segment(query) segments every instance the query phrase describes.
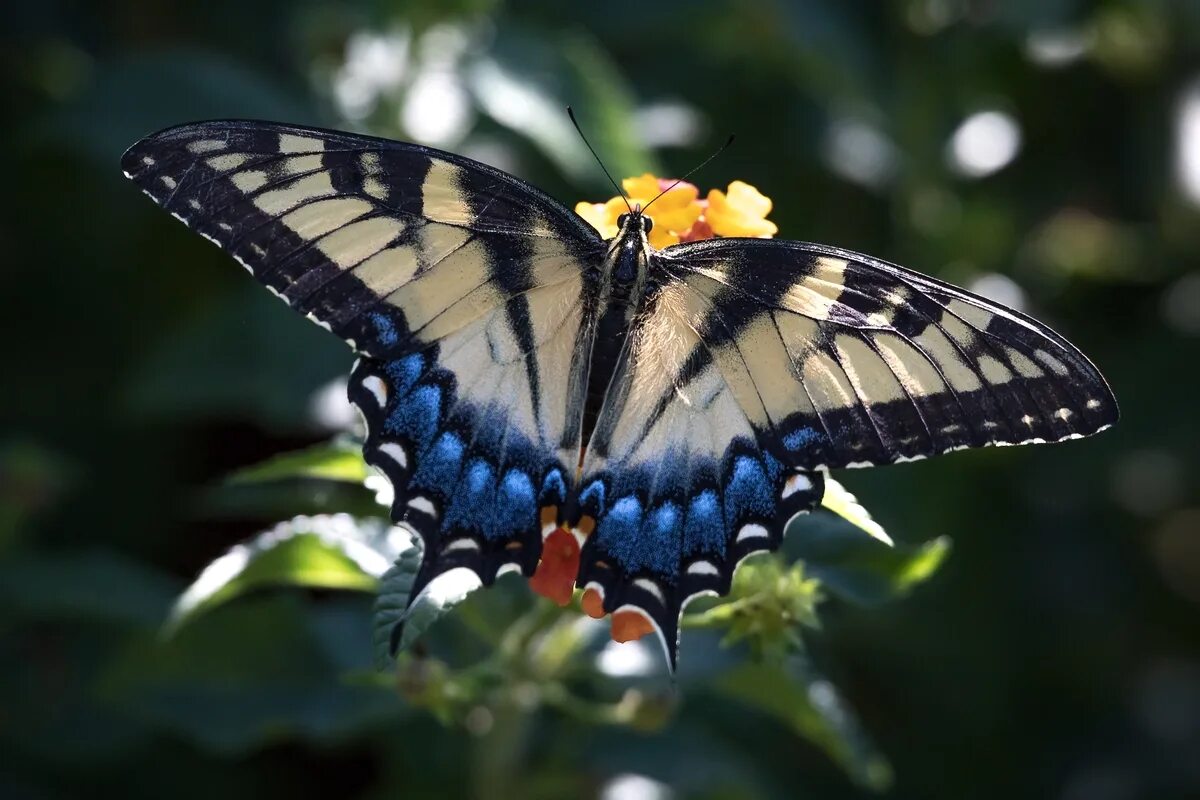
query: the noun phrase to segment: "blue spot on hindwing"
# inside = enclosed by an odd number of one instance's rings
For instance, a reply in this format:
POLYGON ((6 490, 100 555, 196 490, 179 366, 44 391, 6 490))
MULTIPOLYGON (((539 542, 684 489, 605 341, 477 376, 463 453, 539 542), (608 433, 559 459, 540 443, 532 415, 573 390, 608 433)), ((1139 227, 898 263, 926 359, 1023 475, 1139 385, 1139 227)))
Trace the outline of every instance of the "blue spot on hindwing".
POLYGON ((455 432, 446 431, 438 439, 434 445, 425 452, 412 479, 412 486, 437 491, 444 497, 450 497, 453 493, 459 477, 465 444, 455 432))
POLYGON ((418 352, 404 357, 386 362, 384 368, 390 380, 393 391, 397 396, 401 396, 409 390, 421 376, 424 370, 425 364, 424 356, 418 352))
POLYGON ((621 497, 600 521, 598 526, 597 541, 630 572, 640 566, 636 557, 638 535, 642 519, 642 506, 636 497, 621 497))
POLYGON ((678 571, 678 538, 679 508, 668 502, 648 515, 644 515, 641 501, 633 496, 625 496, 616 501, 608 512, 600 520, 597 533, 597 542, 629 573, 645 570, 673 579, 678 571))
POLYGON ((484 533, 490 538, 500 538, 509 537, 528 528, 536 520, 537 508, 533 483, 525 473, 516 469, 510 469, 501 480, 496 493, 495 510, 492 519, 492 527, 484 533))
POLYGON ((547 504, 551 503, 558 504, 564 503, 567 496, 567 488, 561 470, 554 468, 549 471, 544 479, 541 492, 541 502, 547 504))
POLYGON ((732 530, 747 514, 768 518, 773 516, 776 508, 774 493, 762 466, 757 460, 748 456, 739 456, 735 461, 724 492, 725 504, 725 525, 732 530))
POLYGON ((649 536, 662 540, 673 536, 677 533, 680 521, 680 512, 678 507, 675 503, 667 502, 652 511, 647 521, 646 531, 649 536))
POLYGON ((605 486, 603 482, 599 480, 595 480, 590 484, 581 492, 579 500, 580 505, 586 508, 590 504, 594 503, 597 515, 601 515, 605 513, 605 486))
POLYGON ((369 315, 369 319, 374 327, 377 340, 386 347, 394 346, 399 341, 399 335, 392 319, 384 313, 380 312, 374 312, 369 315))
POLYGON ((820 441, 823 436, 814 429, 810 427, 801 427, 785 435, 782 439, 784 446, 791 451, 798 451, 808 446, 815 444, 820 441))
POLYGON ((463 471, 462 479, 451 500, 449 510, 443 522, 443 530, 458 528, 490 535, 494 526, 490 524, 495 510, 495 469, 481 458, 472 458, 463 471))
POLYGON ((715 491, 707 489, 692 498, 688 506, 684 530, 684 540, 683 553, 689 555, 699 552, 714 552, 724 556, 727 536, 721 513, 721 506, 715 491))
POLYGON ((438 427, 442 402, 442 390, 436 385, 422 385, 414 389, 409 396, 401 400, 386 420, 386 428, 389 432, 405 434, 409 439, 417 443, 422 449, 430 443, 438 427))

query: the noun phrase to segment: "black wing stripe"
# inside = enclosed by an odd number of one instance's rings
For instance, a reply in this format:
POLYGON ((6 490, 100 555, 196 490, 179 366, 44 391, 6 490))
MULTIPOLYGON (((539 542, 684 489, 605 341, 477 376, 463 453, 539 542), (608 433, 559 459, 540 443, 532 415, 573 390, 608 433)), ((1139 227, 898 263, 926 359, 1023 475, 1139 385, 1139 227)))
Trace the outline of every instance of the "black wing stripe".
MULTIPOLYGON (((935 437, 921 405, 907 387, 893 374, 894 378, 911 409, 916 419, 920 424, 920 431, 924 433, 928 448, 933 449, 937 447, 935 437)), ((873 353, 887 367, 887 362, 875 341, 868 336, 864 330, 854 332, 859 342, 873 353)), ((901 403, 901 415, 905 412, 901 403)), ((917 448, 919 452, 926 448, 917 448)), ((911 422, 902 424, 911 425, 911 422)))
POLYGON ((854 465, 910 459, 970 446, 1061 440, 1090 434, 1114 422, 1117 413, 1110 391, 1092 365, 1066 340, 1033 320, 945 284, 865 256, 819 245, 765 240, 716 240, 674 246, 663 253, 663 271, 707 302, 706 317, 700 327, 706 344, 730 354, 740 351, 743 363, 726 379, 743 378, 743 364, 751 376, 740 399, 763 436, 791 439, 797 449, 788 462, 802 468, 854 465), (777 367, 806 390, 796 396, 797 413, 808 403, 815 411, 778 421, 783 395, 773 392, 770 420, 757 420, 763 389, 757 388, 776 356, 759 320, 786 343, 791 362, 777 367), (803 326, 784 323, 797 314, 812 321, 803 326), (765 345, 743 353, 736 344, 744 339, 748 346, 765 345))
MULTIPOLYGON (((815 401, 807 384, 794 358, 788 358, 788 366, 796 382, 802 387, 809 405, 813 408, 814 416, 820 425, 826 441, 832 441, 832 431, 828 422, 815 401)), ((774 311, 770 312, 772 324, 781 341, 785 340, 774 311)))

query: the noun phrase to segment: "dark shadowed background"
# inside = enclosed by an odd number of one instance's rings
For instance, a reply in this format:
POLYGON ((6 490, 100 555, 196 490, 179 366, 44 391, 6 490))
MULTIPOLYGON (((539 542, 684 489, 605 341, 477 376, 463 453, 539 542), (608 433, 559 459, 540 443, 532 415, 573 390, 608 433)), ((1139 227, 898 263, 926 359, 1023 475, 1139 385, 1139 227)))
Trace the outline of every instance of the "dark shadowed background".
MULTIPOLYGON (((707 692, 702 678, 679 686, 669 718, 613 726, 552 710, 528 711, 517 736, 484 736, 486 725, 442 723, 369 674, 368 594, 266 590, 229 604, 174 641, 157 633, 176 594, 212 559, 244 537, 294 513, 348 509, 365 498, 302 482, 264 498, 219 489, 222 475, 281 451, 324 440, 345 425, 337 387, 352 358, 341 344, 275 302, 226 256, 170 219, 120 176, 118 157, 133 140, 169 124, 214 117, 253 117, 360 130, 451 149, 515 172, 569 204, 612 195, 562 113, 570 101, 616 175, 684 173, 734 131, 739 141, 693 180, 705 189, 745 179, 773 198, 781 236, 859 249, 974 289, 1046 320, 1089 355, 1113 384, 1124 418, 1111 432, 1065 445, 982 451, 839 476, 900 542, 951 536, 955 548, 938 575, 901 601, 870 609, 830 600, 808 644, 893 766, 895 798, 1034 797, 1085 800, 1200 796, 1200 4, 1183 0, 993 2, 978 0, 527 3, 491 2, 73 2, 42 0, 11 5, 0 41, 6 183, 0 225, 0 664, 0 794, 12 798, 121 797, 450 797, 769 798, 870 796, 785 724, 707 692)), ((682 666, 704 676, 703 654, 682 666)))

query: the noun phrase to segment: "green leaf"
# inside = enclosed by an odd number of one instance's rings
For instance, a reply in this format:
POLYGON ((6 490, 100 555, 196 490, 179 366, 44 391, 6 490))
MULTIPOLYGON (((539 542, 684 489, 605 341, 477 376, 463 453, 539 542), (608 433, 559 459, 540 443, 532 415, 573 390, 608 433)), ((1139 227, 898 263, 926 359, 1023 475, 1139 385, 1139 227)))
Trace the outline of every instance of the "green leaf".
POLYGON ((827 753, 856 783, 876 791, 883 791, 892 784, 892 770, 887 761, 873 746, 853 713, 831 682, 817 673, 804 655, 794 655, 781 662, 746 662, 717 679, 716 688, 725 695, 772 716, 827 753))
POLYGON ((135 641, 111 666, 97 688, 107 704, 184 740, 222 754, 245 753, 275 742, 313 741, 332 744, 362 734, 373 726, 394 722, 405 711, 394 689, 372 681, 348 679, 345 675, 346 655, 329 653, 324 632, 334 625, 351 628, 364 656, 369 652, 369 616, 363 599, 350 596, 318 604, 300 603, 299 598, 277 595, 249 598, 243 604, 222 607, 190 624, 170 639, 148 638, 135 641))
POLYGON ((786 564, 776 555, 760 554, 742 564, 735 573, 729 596, 709 607, 698 605, 698 613, 685 614, 682 624, 690 628, 716 627, 726 630, 724 645, 745 640, 758 658, 768 654, 781 655, 800 645, 799 626, 818 627, 816 606, 821 598, 819 582, 807 576, 802 564, 786 564))
POLYGON ((381 669, 387 668, 393 661, 397 653, 406 649, 427 629, 481 586, 478 576, 464 568, 450 570, 436 577, 409 606, 410 598, 421 563, 423 553, 420 538, 413 536, 409 545, 381 578, 373 624, 376 664, 381 669))
POLYGON ((898 598, 934 574, 943 563, 950 550, 951 540, 943 536, 918 545, 888 546, 869 536, 859 527, 832 513, 820 512, 795 519, 789 527, 782 550, 787 557, 804 561, 808 575, 817 578, 831 592, 851 601, 866 605, 877 605, 898 598))
POLYGON ((148 359, 138 368, 126 401, 126 413, 140 420, 169 419, 174 424, 190 419, 240 419, 254 422, 266 430, 282 432, 311 431, 317 428, 311 400, 319 390, 348 373, 353 357, 345 344, 316 326, 298 318, 292 310, 252 285, 243 290, 207 307, 156 343, 148 359))
POLYGON ((173 633, 194 617, 253 590, 265 587, 293 586, 313 588, 372 591, 405 533, 378 520, 360 520, 341 514, 327 516, 297 517, 257 536, 249 542, 237 545, 211 563, 177 600, 166 626, 167 633, 173 633))
POLYGON ((177 589, 173 580, 138 563, 110 553, 96 552, 58 552, 60 553, 16 554, 0 561, 0 605, 5 616, 18 616, 25 619, 82 621, 153 628, 160 624, 177 589))
POLYGON ((372 473, 363 459, 360 446, 349 439, 338 439, 296 451, 279 455, 258 464, 238 470, 227 478, 228 483, 241 484, 300 478, 311 478, 358 483, 363 483, 372 473))
POLYGON ((223 483, 203 489, 195 496, 195 513, 203 518, 270 521, 302 514, 315 515, 337 513, 347 513, 359 518, 389 519, 388 508, 378 503, 379 491, 372 491, 372 487, 339 481, 305 478, 290 480, 247 483, 223 483))
POLYGON ((109 172, 123 151, 137 138, 185 119, 233 118, 251 116, 263 119, 285 119, 300 123, 321 121, 313 118, 312 105, 304 96, 263 78, 262 74, 220 53, 190 48, 154 48, 134 55, 100 62, 86 88, 57 114, 29 126, 31 135, 40 141, 62 142, 97 159, 109 172), (144 102, 147 97, 158 98, 154 103, 144 102))
POLYGON ((423 549, 419 537, 412 537, 408 546, 400 554, 393 565, 380 578, 372 625, 376 666, 384 670, 393 660, 395 653, 391 642, 393 630, 402 622, 422 559, 423 549))

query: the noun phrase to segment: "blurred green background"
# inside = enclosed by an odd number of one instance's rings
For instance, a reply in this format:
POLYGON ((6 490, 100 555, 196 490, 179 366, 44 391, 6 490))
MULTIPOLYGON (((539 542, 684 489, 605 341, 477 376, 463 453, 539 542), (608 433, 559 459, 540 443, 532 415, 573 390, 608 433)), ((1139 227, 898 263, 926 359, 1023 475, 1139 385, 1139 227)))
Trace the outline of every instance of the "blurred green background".
MULTIPOLYGON (((327 438, 348 425, 338 383, 352 361, 344 346, 269 298, 226 256, 170 219, 120 177, 118 155, 137 138, 169 124, 214 117, 253 117, 361 130, 459 151, 521 175, 569 204, 611 195, 561 111, 570 102, 615 174, 682 174, 734 131, 739 141, 694 179, 704 190, 745 179, 773 198, 781 235, 862 250, 972 288, 1046 320, 1086 352, 1109 378, 1124 412, 1114 431, 1063 446, 991 450, 839 476, 901 543, 952 536, 955 550, 938 574, 902 601, 872 608, 830 600, 808 645, 895 770, 891 797, 1104 800, 1200 796, 1200 97, 1200 3, 1183 0, 902 0, 603 3, 359 0, 355 2, 37 2, 9 6, 0 48, 7 186, 0 218, 3 392, 0 398, 0 792, 5 797, 437 797, 771 798, 872 796, 784 723, 713 692, 709 677, 730 654, 688 631, 678 688, 647 678, 640 696, 660 699, 628 726, 549 709, 509 708, 510 719, 445 724, 370 670, 370 595, 328 591, 258 592, 227 605, 167 642, 158 633, 177 592, 227 547, 291 515, 370 506, 369 491, 311 479, 247 492, 220 483, 230 470, 327 438)), ((520 586, 476 595, 479 607, 525 601, 520 586)), ((596 663, 596 674, 619 680, 625 667, 596 663)))

